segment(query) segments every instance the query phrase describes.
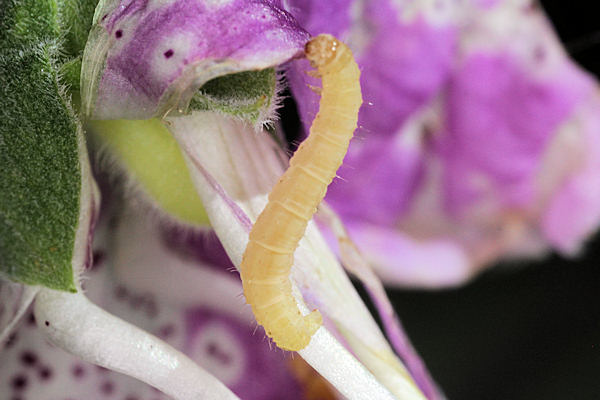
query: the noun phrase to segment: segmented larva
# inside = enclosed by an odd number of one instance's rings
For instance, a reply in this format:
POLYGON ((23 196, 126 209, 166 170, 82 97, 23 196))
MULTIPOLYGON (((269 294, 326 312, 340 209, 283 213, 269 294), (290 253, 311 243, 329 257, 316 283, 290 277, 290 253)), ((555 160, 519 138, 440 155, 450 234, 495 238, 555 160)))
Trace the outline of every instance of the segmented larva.
POLYGON ((322 324, 322 315, 316 310, 305 316, 301 314, 293 297, 289 278, 294 252, 305 232, 308 222, 312 217, 342 162, 357 124, 358 112, 362 99, 359 81, 360 71, 348 47, 330 35, 319 35, 308 42, 305 49, 306 56, 322 79, 320 109, 310 129, 310 135, 300 146, 290 161, 290 166, 270 193, 267 205, 254 224, 241 264, 241 274, 246 300, 251 306, 257 321, 280 348, 293 351, 301 350, 308 345, 312 336, 322 324))

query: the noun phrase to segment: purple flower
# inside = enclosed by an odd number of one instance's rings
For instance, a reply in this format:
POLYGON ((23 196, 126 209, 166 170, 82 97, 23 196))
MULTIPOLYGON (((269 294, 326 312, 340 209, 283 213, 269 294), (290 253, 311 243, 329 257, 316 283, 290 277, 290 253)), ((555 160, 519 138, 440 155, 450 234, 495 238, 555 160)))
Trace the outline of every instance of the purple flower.
MULTIPOLYGON (((355 399, 435 399, 442 398, 403 333, 378 279, 358 260, 354 273, 363 278, 378 306, 395 349, 389 343, 312 221, 296 253, 290 280, 300 313, 319 307, 325 322, 299 354, 308 364, 297 363, 289 369, 284 352, 266 352, 269 343, 255 326, 232 267, 238 268, 252 223, 264 207, 270 190, 283 171, 287 155, 262 125, 271 119, 273 106, 277 101, 275 67, 300 54, 309 34, 274 0, 220 0, 122 1, 101 2, 83 58, 81 96, 93 151, 106 153, 108 169, 114 168, 103 201, 104 218, 95 233, 96 267, 86 271, 95 218, 82 219, 85 232, 77 250, 77 294, 39 288, 32 309, 37 330, 22 323, 3 355, 13 367, 0 372, 0 382, 13 385, 11 395, 56 396, 68 385, 73 395, 90 396, 90 391, 99 390, 98 396, 123 396, 127 399, 161 398, 159 391, 177 400, 249 398, 292 398, 302 390, 309 364, 345 397, 355 399), (267 69, 266 79, 257 73, 230 78, 238 87, 231 91, 231 80, 214 92, 204 91, 218 76, 267 69), (86 362, 128 375, 148 385, 92 367, 86 362), (34 381, 31 364, 43 367, 43 382, 34 381), (197 207, 184 208, 182 197, 198 203, 197 207), (207 226, 209 221, 221 244, 215 241, 207 226), (127 119, 100 123, 93 119, 127 119), (125 182, 116 191, 115 181, 125 182)), ((27 287, 11 287, 7 296, 12 305, 0 330, 0 343, 34 298, 27 287)))
MULTIPOLYGON (((359 138, 354 140, 337 180, 328 192, 327 201, 341 214, 353 237, 381 277, 391 285, 442 286, 460 284, 487 265, 499 259, 545 254, 551 247, 569 256, 577 253, 586 237, 596 229, 599 219, 596 154, 598 97, 595 81, 568 59, 541 10, 531 2, 495 1, 454 4, 450 2, 414 2, 410 4, 379 0, 370 2, 346 2, 346 11, 322 20, 317 15, 327 15, 328 7, 310 3, 312 7, 290 6, 290 11, 300 20, 312 21, 308 32, 334 30, 353 45, 362 66, 366 105, 361 109, 359 138)), ((311 121, 315 110, 303 105, 315 104, 314 94, 305 89, 304 66, 298 63, 289 69, 291 85, 305 125, 311 121)))

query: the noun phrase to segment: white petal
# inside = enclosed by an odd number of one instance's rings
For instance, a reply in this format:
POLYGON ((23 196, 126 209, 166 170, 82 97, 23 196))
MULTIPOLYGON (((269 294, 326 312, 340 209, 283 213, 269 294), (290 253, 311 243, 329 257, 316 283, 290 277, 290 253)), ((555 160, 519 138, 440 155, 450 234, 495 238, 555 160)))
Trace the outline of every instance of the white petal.
POLYGON ((93 304, 81 293, 73 294, 44 289, 38 294, 35 306, 35 316, 39 327, 52 343, 78 356, 84 360, 134 377, 151 385, 178 400, 217 399, 237 399, 237 397, 219 381, 181 353, 154 336, 108 313, 93 304))

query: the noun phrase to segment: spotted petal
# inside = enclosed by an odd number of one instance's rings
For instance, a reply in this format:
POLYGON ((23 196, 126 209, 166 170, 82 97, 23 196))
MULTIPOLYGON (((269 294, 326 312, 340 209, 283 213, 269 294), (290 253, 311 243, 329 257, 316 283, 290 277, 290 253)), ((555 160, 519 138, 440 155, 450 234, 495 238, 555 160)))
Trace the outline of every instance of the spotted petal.
POLYGON ((290 15, 277 6, 277 1, 265 0, 242 1, 174 0, 167 1, 113 0, 101 3, 96 12, 95 21, 84 55, 82 70, 82 96, 84 113, 95 119, 112 119, 116 118, 143 119, 164 115, 172 111, 185 111, 196 90, 212 78, 241 71, 263 69, 277 65, 293 57, 302 50, 308 36, 290 15))

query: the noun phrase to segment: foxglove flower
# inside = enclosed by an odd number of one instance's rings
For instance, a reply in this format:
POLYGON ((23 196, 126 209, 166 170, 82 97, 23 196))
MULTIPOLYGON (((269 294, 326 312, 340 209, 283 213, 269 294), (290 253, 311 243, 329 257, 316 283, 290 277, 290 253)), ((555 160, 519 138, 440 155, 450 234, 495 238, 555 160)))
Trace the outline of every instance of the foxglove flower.
MULTIPOLYGON (((433 287, 460 284, 497 259, 542 255, 552 248, 566 255, 576 255, 585 239, 596 229, 599 221, 597 166, 598 93, 596 81, 569 60, 544 15, 533 1, 410 2, 406 3, 378 0, 369 2, 343 2, 335 14, 321 2, 287 2, 290 12, 312 32, 331 31, 346 39, 355 50, 362 68, 366 103, 359 115, 363 139, 354 141, 339 175, 344 178, 333 183, 326 200, 341 214, 353 238, 386 283, 401 285, 433 287)), ((292 87, 304 123, 310 122, 316 102, 312 93, 304 88, 307 80, 301 72, 306 67, 298 63, 290 69, 292 87)))
MULTIPOLYGON (((70 9, 55 13, 51 7, 39 9, 26 2, 11 2, 8 14, 14 19, 1 22, 16 39, 7 43, 13 47, 25 36, 21 29, 29 23, 33 42, 44 32, 52 39, 46 48, 34 49, 41 65, 28 66, 47 84, 21 98, 16 86, 29 73, 17 70, 7 79, 17 94, 7 92, 7 100, 23 106, 21 121, 12 117, 3 146, 21 151, 23 137, 35 142, 37 136, 23 131, 18 124, 32 120, 39 125, 41 116, 30 114, 34 98, 51 94, 55 109, 45 108, 42 117, 63 117, 64 143, 52 135, 52 123, 33 127, 53 140, 37 143, 29 156, 38 156, 33 165, 34 178, 47 185, 33 195, 27 185, 36 183, 20 177, 16 160, 3 175, 12 178, 6 195, 9 207, 2 210, 2 243, 14 259, 2 259, 2 275, 22 284, 2 290, 12 306, 0 333, 6 337, 35 294, 34 318, 39 330, 27 333, 27 345, 44 339, 84 360, 136 378, 177 399, 207 398, 224 399, 237 398, 231 389, 247 394, 241 386, 239 372, 222 377, 211 365, 201 346, 195 347, 194 329, 202 329, 203 311, 188 310, 203 303, 193 294, 203 286, 185 278, 178 282, 191 297, 175 297, 173 311, 160 317, 176 318, 190 325, 173 343, 195 358, 202 367, 157 336, 164 336, 151 321, 127 315, 105 294, 94 294, 94 279, 90 279, 86 293, 98 303, 92 303, 81 287, 85 266, 91 264, 91 233, 97 218, 99 199, 90 170, 77 114, 71 109, 64 84, 78 87, 78 72, 81 65, 81 108, 97 149, 124 174, 131 196, 144 205, 137 213, 137 223, 125 219, 114 234, 103 278, 124 283, 132 293, 160 292, 165 269, 178 265, 157 240, 157 227, 138 222, 151 214, 164 223, 198 230, 209 219, 233 264, 238 267, 251 224, 265 204, 267 194, 285 166, 285 152, 261 126, 271 118, 276 102, 276 66, 301 53, 309 34, 273 0, 233 1, 176 0, 166 1, 102 1, 94 13, 92 29, 83 54, 80 46, 83 29, 69 29, 71 24, 85 25, 80 14, 70 9), (32 235, 41 256, 58 253, 61 263, 45 260, 43 268, 20 246, 25 233, 32 235), (42 216, 40 223, 55 222, 51 228, 31 233, 32 218, 42 216), (68 149, 70 157, 48 167, 48 159, 68 149), (94 121, 101 119, 147 119, 158 116, 162 121, 94 121), (62 191, 61 175, 69 178, 69 190, 62 191), (185 202, 202 200, 203 206, 185 206, 185 202), (56 249, 47 245, 51 239, 63 246, 56 249), (21 199, 28 198, 27 209, 18 206, 21 199), (230 390, 223 382, 235 378, 230 390), (53 219, 53 210, 66 214, 53 219), (23 230, 10 230, 16 221, 23 230), (166 172, 168 179, 153 179, 166 172), (109 311, 133 322, 129 324, 109 311), (154 149, 153 155, 138 156, 154 149)), ((317 306, 325 315, 325 324, 299 354, 346 397, 358 399, 416 399, 441 397, 403 335, 390 307, 382 309, 403 360, 393 351, 313 223, 299 249, 291 278, 301 312, 317 306)), ((135 391, 130 380, 106 386, 95 376, 92 381, 123 394, 135 391)), ((21 390, 31 371, 15 377, 6 376, 21 390)), ((26 52, 16 48, 13 57, 27 67, 26 52)), ((23 361, 22 353, 6 352, 13 362, 23 361)), ((116 283, 98 284, 95 290, 113 290, 116 283)), ((374 293, 382 304, 390 305, 382 291, 374 293)), ((49 356, 37 352, 34 360, 47 362, 49 356)), ((134 297, 150 310, 154 302, 134 297)), ((232 302, 230 290, 218 294, 232 302)), ((224 302, 210 297, 213 304, 224 302)))

